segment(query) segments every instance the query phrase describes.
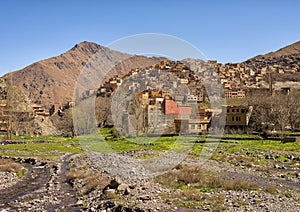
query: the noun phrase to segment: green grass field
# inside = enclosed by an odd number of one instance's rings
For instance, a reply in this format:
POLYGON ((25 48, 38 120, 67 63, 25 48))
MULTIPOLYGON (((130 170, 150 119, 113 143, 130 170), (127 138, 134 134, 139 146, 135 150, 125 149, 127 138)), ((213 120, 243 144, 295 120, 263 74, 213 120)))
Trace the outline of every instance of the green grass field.
POLYGON ((14 136, 12 140, 21 140, 27 142, 24 144, 12 144, 0 145, 0 154, 3 155, 11 156, 32 157, 43 158, 52 160, 56 160, 57 158, 65 153, 80 153, 84 152, 81 149, 77 138, 67 138, 60 136, 41 136, 37 137, 27 136, 14 136))
POLYGON ((140 137, 126 138, 122 137, 118 138, 113 137, 111 128, 101 128, 98 133, 91 135, 84 135, 73 138, 58 136, 41 136, 37 137, 27 136, 14 136, 13 140, 22 140, 28 142, 25 144, 16 144, 0 145, 0 154, 4 155, 46 158, 51 159, 55 159, 65 153, 83 153, 84 150, 104 153, 113 152, 120 152, 136 150, 170 151, 179 152, 184 152, 194 156, 199 156, 204 148, 210 148, 217 152, 221 149, 224 151, 232 154, 242 149, 259 150, 291 151, 299 153, 300 149, 300 142, 288 143, 281 143, 280 141, 255 139, 258 136, 245 134, 237 135, 229 135, 231 134, 222 135, 222 138, 227 138, 223 142, 217 143, 208 143, 204 141, 210 140, 212 139, 207 139, 206 135, 196 136, 180 136, 158 137, 140 137))

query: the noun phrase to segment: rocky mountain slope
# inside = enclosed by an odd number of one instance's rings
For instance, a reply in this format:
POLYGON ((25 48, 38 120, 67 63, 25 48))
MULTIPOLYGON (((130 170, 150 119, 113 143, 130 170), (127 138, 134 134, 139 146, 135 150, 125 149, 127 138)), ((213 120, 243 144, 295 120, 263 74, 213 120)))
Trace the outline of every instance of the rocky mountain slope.
MULTIPOLYGON (((300 42, 295 43, 287 46, 278 50, 279 51, 272 52, 262 55, 257 56, 246 61, 242 63, 243 66, 252 68, 254 70, 260 70, 265 69, 267 73, 269 70, 272 74, 273 81, 289 83, 290 82, 300 82, 300 42)), ((267 80, 267 77, 264 79, 267 80)))
POLYGON ((81 72, 88 67, 91 67, 94 60, 98 60, 101 64, 96 71, 101 74, 102 70, 101 69, 103 64, 110 67, 118 65, 107 73, 107 78, 116 74, 124 74, 132 68, 148 66, 159 63, 161 59, 155 57, 147 58, 149 57, 131 55, 115 51, 97 44, 85 41, 76 45, 68 51, 58 56, 36 62, 28 66, 21 70, 6 74, 3 78, 8 79, 15 85, 21 88, 24 92, 30 98, 33 103, 41 104, 47 107, 51 105, 62 105, 68 102, 72 101, 73 92, 78 77, 81 72))
POLYGON ((266 53, 268 54, 263 55, 265 58, 270 57, 278 57, 291 55, 295 54, 299 54, 300 52, 300 41, 295 43, 294 43, 280 49, 274 52, 266 53))
MULTIPOLYGON (((32 64, 21 70, 6 74, 3 78, 9 80, 15 85, 22 89, 33 103, 41 104, 47 107, 54 105, 60 106, 68 102, 72 101, 74 90, 78 77, 83 70, 88 68, 92 69, 96 68, 96 72, 103 75, 103 81, 117 75, 121 77, 127 74, 131 69, 148 67, 159 63, 164 59, 157 57, 150 57, 131 55, 115 51, 97 44, 85 41, 76 45, 68 51, 58 56, 43 60, 32 64), (109 70, 102 70, 106 67, 114 67, 109 70), (95 61, 97 61, 96 67, 95 67, 95 61)), ((252 58, 242 63, 244 66, 249 67, 255 70, 266 68, 275 72, 273 76, 275 80, 282 81, 300 81, 300 41, 274 52, 252 58), (284 69, 284 74, 279 73, 284 69)), ((92 85, 93 89, 97 89, 98 85, 92 85)), ((84 83, 88 84, 90 79, 86 79, 84 83)))
POLYGON ((270 52, 266 54, 257 56, 249 59, 244 62, 245 63, 254 63, 265 64, 265 65, 269 64, 273 64, 277 63, 278 66, 281 65, 287 66, 290 65, 290 67, 296 67, 297 64, 299 64, 300 56, 300 41, 298 42, 297 42, 282 48, 274 52, 270 52))

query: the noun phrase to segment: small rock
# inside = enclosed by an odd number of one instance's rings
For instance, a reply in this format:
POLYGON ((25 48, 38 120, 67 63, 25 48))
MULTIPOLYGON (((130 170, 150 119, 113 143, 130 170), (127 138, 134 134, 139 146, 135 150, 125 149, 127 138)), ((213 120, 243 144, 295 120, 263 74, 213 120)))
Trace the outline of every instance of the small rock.
POLYGON ((116 194, 116 190, 114 189, 107 189, 109 190, 105 190, 104 193, 105 195, 112 196, 116 194))
POLYGON ((130 189, 128 185, 123 183, 119 185, 117 189, 118 192, 124 194, 124 195, 128 195, 130 193, 130 189))
POLYGON ((279 177, 281 178, 285 178, 287 176, 283 174, 280 174, 279 177))
POLYGON ((82 200, 78 200, 76 203, 76 205, 83 205, 84 204, 82 200))
POLYGON ((275 163, 274 168, 279 169, 280 169, 280 166, 276 164, 275 163))
POLYGON ((116 179, 111 180, 108 186, 110 189, 117 189, 120 184, 122 184, 121 180, 116 178, 116 179))
POLYGON ((147 195, 143 196, 142 195, 139 199, 143 201, 147 201, 151 200, 151 197, 147 195))

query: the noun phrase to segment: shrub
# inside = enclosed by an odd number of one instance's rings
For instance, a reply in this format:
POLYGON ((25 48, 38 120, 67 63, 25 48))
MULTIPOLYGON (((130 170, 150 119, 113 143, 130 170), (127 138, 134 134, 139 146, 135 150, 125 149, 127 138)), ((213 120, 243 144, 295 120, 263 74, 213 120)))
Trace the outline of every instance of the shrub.
POLYGON ((87 194, 94 190, 98 187, 104 188, 109 182, 109 179, 107 178, 101 178, 90 171, 74 169, 70 171, 69 171, 67 175, 67 179, 69 183, 73 184, 73 181, 76 179, 82 179, 86 182, 85 183, 82 193, 83 191, 83 194, 87 194))
POLYGON ((178 166, 177 169, 163 175, 157 177, 156 179, 159 183, 168 187, 179 188, 192 188, 190 187, 196 188, 202 190, 218 189, 219 188, 227 190, 254 190, 258 188, 258 185, 249 181, 241 179, 235 179, 231 180, 220 177, 222 176, 217 176, 214 172, 207 170, 198 166, 178 166))
POLYGON ((23 166, 21 164, 14 161, 10 159, 0 159, 0 171, 5 172, 13 172, 17 173, 21 171, 23 168, 23 166))

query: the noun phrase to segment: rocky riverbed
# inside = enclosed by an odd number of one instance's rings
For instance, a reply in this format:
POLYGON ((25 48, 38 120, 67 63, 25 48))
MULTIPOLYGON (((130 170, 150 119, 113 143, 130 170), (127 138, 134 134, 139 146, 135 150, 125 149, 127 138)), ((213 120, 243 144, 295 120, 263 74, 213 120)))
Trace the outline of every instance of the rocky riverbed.
POLYGON ((11 187, 17 183, 17 182, 21 179, 17 177, 16 173, 12 172, 7 172, 8 171, 4 172, 0 172, 0 190, 1 190, 11 187))
MULTIPOLYGON (((129 159, 131 154, 129 152, 125 161, 115 160, 115 167, 124 167, 117 175, 116 171, 114 176, 110 175, 107 164, 111 163, 111 155, 98 155, 94 153, 92 155, 73 158, 72 163, 78 167, 86 166, 90 168, 92 173, 97 176, 105 182, 102 186, 97 187, 87 195, 82 193, 85 188, 86 183, 83 178, 74 180, 74 187, 78 194, 81 203, 85 203, 86 211, 108 210, 117 211, 121 208, 126 211, 187 211, 188 207, 190 211, 212 211, 216 210, 237 211, 300 211, 299 194, 300 187, 299 180, 293 178, 293 180, 278 178, 277 173, 266 178, 261 172, 255 173, 251 168, 246 170, 240 165, 232 165, 226 162, 220 162, 213 160, 209 160, 200 166, 210 170, 214 170, 218 175, 228 179, 240 179, 245 181, 249 181, 258 187, 254 190, 221 190, 209 191, 197 194, 196 201, 204 200, 202 206, 190 206, 183 209, 181 204, 188 198, 185 190, 168 188, 159 184, 155 179, 151 178, 137 178, 130 178, 124 170, 132 170, 133 167, 136 170, 142 170, 137 166, 130 166, 129 159), (82 163, 86 165, 78 165, 82 163)), ((182 166, 198 165, 196 158, 189 158, 182 162, 182 166)), ((120 155, 124 156, 124 152, 120 155)), ((135 164, 134 159, 132 164, 135 164)))
POLYGON ((242 151, 234 155, 222 153, 223 160, 208 160, 204 163, 200 163, 195 157, 189 157, 182 161, 180 166, 175 166, 171 172, 175 174, 184 167, 199 167, 203 170, 208 170, 221 179, 232 180, 227 182, 249 182, 255 185, 255 189, 212 189, 194 186, 199 184, 181 184, 181 187, 173 187, 160 184, 156 177, 157 173, 150 176, 148 167, 144 167, 135 159, 142 155, 157 154, 150 150, 133 152, 108 154, 89 153, 78 155, 64 155, 58 163, 54 162, 31 159, 12 158, 22 164, 28 171, 22 179, 11 172, 0 172, 0 211, 127 211, 300 211, 300 198, 299 169, 297 155, 287 155, 283 158, 290 158, 286 164, 278 160, 282 155, 277 156, 278 152, 253 152, 247 153, 242 151), (256 160, 246 160, 243 156, 251 154, 251 158, 259 157, 267 158, 267 163, 259 166, 256 160), (282 170, 282 166, 287 167, 282 170))
POLYGON ((80 207, 75 204, 77 200, 76 195, 73 189, 66 181, 66 164, 65 159, 70 156, 66 155, 61 158, 61 162, 56 163, 47 161, 43 161, 31 158, 24 159, 20 158, 8 157, 8 158, 16 161, 23 165, 28 170, 24 177, 16 179, 15 174, 2 173, 0 180, 3 189, 0 190, 0 210, 3 211, 74 211, 80 211, 80 207), (5 182, 4 179, 8 179, 5 182))

